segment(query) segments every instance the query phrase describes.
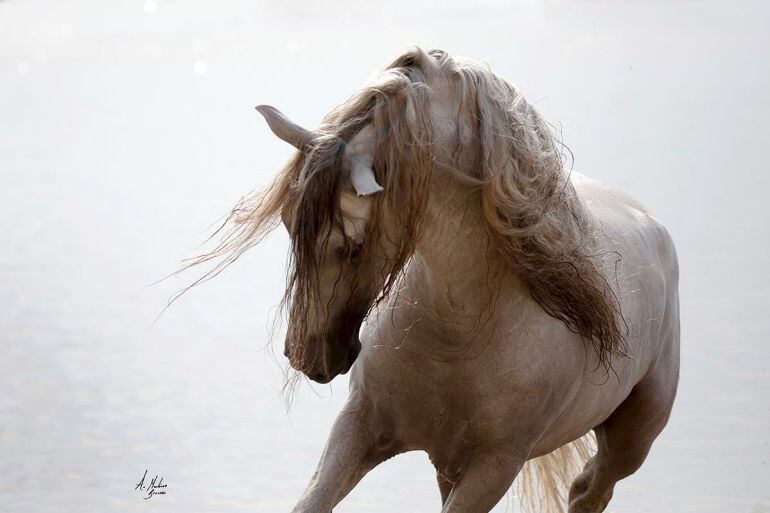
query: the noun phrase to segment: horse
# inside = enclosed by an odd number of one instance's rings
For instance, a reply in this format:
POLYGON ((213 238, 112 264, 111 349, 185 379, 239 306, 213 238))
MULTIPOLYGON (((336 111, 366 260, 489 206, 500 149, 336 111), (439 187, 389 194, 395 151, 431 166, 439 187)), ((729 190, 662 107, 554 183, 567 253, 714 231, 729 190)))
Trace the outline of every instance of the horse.
POLYGON ((272 106, 257 106, 273 133, 297 149, 269 186, 243 197, 232 211, 230 230, 213 250, 189 262, 191 266, 219 258, 216 273, 282 223, 292 239, 285 300, 288 317, 284 354, 298 374, 322 384, 350 371, 349 396, 332 429, 316 470, 293 513, 330 512, 371 469, 400 452, 424 450, 435 467, 444 513, 488 512, 501 499, 524 468, 536 473, 545 488, 527 487, 532 505, 573 513, 599 513, 606 508, 617 482, 638 470, 668 420, 676 393, 679 369, 678 266, 674 245, 666 229, 628 194, 567 169, 564 149, 554 132, 516 88, 480 62, 414 46, 402 54, 312 130, 298 126, 272 106), (578 473, 566 494, 560 483, 578 473))

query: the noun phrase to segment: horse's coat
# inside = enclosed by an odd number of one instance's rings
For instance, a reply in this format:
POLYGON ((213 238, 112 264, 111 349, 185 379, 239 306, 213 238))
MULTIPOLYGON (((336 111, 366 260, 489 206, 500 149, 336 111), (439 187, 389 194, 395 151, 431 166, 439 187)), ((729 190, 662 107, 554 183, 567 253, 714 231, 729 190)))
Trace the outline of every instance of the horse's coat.
POLYGON ((513 88, 481 66, 455 61, 444 53, 415 49, 398 58, 382 80, 330 116, 316 132, 303 131, 271 109, 261 108, 277 135, 303 149, 267 194, 241 204, 244 227, 206 258, 237 253, 253 243, 279 212, 292 236, 295 258, 286 353, 294 367, 322 383, 351 368, 349 401, 336 421, 318 467, 295 512, 328 512, 378 463, 402 451, 425 450, 436 468, 445 512, 486 512, 498 502, 528 459, 547 454, 593 430, 599 450, 570 487, 569 513, 600 512, 606 507, 616 482, 636 471, 667 421, 676 391, 679 359, 678 270, 674 247, 665 229, 634 200, 614 188, 564 170, 546 126, 513 88), (382 288, 386 292, 369 313, 358 340, 358 326, 382 288))

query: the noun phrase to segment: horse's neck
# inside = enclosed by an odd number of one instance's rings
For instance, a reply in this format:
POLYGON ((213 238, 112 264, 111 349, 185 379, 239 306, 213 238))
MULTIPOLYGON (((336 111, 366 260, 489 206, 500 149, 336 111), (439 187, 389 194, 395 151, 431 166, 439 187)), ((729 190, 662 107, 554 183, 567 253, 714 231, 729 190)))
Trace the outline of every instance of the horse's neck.
POLYGON ((449 185, 432 189, 428 203, 424 229, 411 265, 413 291, 424 305, 434 311, 437 319, 449 319, 454 327, 462 332, 476 328, 495 305, 491 304, 521 293, 522 287, 518 278, 503 262, 489 237, 484 220, 478 192, 469 192, 462 187, 449 185))

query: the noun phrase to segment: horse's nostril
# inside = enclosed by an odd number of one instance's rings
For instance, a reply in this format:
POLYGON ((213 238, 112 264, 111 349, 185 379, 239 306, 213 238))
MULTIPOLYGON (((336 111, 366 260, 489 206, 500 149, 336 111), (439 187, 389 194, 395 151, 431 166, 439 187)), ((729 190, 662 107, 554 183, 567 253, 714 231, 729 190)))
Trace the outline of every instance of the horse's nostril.
POLYGON ((329 382, 330 380, 329 376, 323 372, 317 372, 313 374, 308 374, 308 377, 312 380, 316 382, 321 384, 325 384, 329 382))
POLYGON ((283 352, 283 355, 287 358, 289 358, 289 351, 288 347, 286 347, 283 352))

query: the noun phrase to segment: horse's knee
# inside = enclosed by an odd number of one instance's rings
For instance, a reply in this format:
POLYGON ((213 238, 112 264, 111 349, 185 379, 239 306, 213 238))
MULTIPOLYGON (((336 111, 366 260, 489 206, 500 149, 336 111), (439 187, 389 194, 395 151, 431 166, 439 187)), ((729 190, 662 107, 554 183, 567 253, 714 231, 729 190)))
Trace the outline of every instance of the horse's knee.
POLYGON ((570 488, 569 499, 569 513, 600 513, 604 510, 612 497, 615 484, 620 478, 614 470, 607 466, 607 462, 600 456, 596 456, 589 461, 584 470, 575 480, 570 488))
POLYGON ((587 461, 582 471, 574 480, 570 487, 569 494, 569 500, 572 501, 572 499, 581 495, 586 492, 590 485, 594 475, 594 466, 596 457, 593 457, 587 461))

